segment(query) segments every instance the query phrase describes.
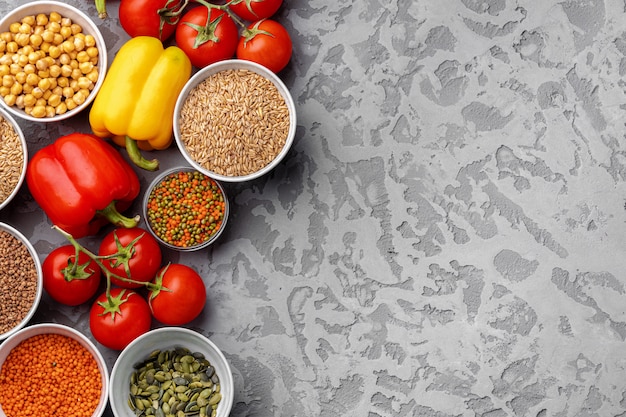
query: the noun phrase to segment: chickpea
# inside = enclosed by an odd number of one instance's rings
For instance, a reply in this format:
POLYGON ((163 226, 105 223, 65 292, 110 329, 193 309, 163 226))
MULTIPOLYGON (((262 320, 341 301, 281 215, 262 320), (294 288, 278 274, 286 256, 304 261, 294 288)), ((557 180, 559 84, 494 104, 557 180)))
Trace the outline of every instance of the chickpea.
POLYGON ((34 26, 36 25, 36 19, 34 15, 29 15, 22 18, 21 22, 23 25, 34 26))
POLYGON ((16 83, 13 84, 10 89, 10 94, 17 96, 20 96, 23 90, 23 88, 22 84, 16 82, 16 83))
POLYGON ((48 98, 48 104, 51 106, 55 107, 59 106, 62 101, 62 97, 60 95, 53 93, 52 92, 48 98))
POLYGON ((93 68, 95 69, 88 74, 86 74, 86 78, 88 78, 94 85, 98 80, 99 74, 97 70, 97 69, 93 68))
POLYGON ((41 35, 39 34, 34 34, 30 35, 30 44, 36 46, 36 47, 41 45, 43 43, 43 39, 41 35))
POLYGON ((21 21, 12 23, 7 31, 0 33, 0 94, 7 104, 16 106, 32 116, 39 118, 62 114, 77 107, 86 102, 98 79, 98 57, 99 53, 94 36, 83 33, 82 27, 56 12, 47 15, 43 13, 24 17, 21 21))
POLYGON ((68 86, 63 88, 62 93, 63 97, 67 98, 65 99, 73 97, 74 93, 74 89, 68 86))
POLYGON ((7 74, 2 77, 2 86, 9 87, 11 87, 15 82, 15 77, 7 74))
POLYGON ((68 105, 64 102, 62 102, 56 107, 55 112, 58 116, 59 115, 66 113, 68 109, 67 106, 68 105))
POLYGON ((79 68, 78 69, 80 70, 81 74, 88 74, 94 69, 94 65, 90 62, 84 62, 79 64, 79 68))
POLYGON ((69 80, 66 76, 62 76, 57 78, 57 83, 60 87, 64 88, 69 86, 69 80))
POLYGON ((33 30, 31 24, 24 22, 19 26, 18 33, 30 35, 33 30))
POLYGON ((35 99, 39 99, 43 97, 43 90, 42 90, 37 86, 35 86, 32 91, 31 93, 35 99))
POLYGON ((9 31, 12 35, 13 34, 19 33, 19 31, 21 24, 20 22, 14 22, 9 25, 9 31))
POLYGON ((46 111, 45 106, 34 106, 30 114, 33 117, 38 118, 42 118, 46 116, 46 111))
POLYGON ((27 75, 36 73, 36 67, 32 64, 29 63, 29 64, 24 65, 23 69, 22 73, 23 72, 27 75))
POLYGON ((50 30, 44 30, 44 31, 41 35, 43 41, 48 43, 52 43, 54 40, 54 32, 53 32, 50 30))
POLYGON ((44 26, 48 24, 48 16, 45 14, 41 13, 36 16, 36 24, 39 26, 44 26))
POLYGON ((26 82, 28 84, 34 86, 38 85, 40 78, 39 76, 33 73, 27 75, 26 82))
POLYGON ((51 21, 47 24, 46 29, 54 33, 59 33, 61 29, 61 24, 60 26, 59 22, 53 21, 51 21))
POLYGON ((60 34, 62 35, 64 40, 65 40, 69 39, 72 35, 72 31, 70 27, 68 26, 62 26, 60 30, 60 34))
POLYGON ((25 107, 33 107, 35 104, 37 99, 35 98, 33 94, 29 93, 24 95, 24 103, 25 107))
POLYGON ((8 106, 12 106, 15 105, 17 98, 17 96, 12 94, 8 94, 4 96, 4 100, 5 102, 8 106))
POLYGON ((52 64, 48 69, 50 76, 56 78, 60 76, 61 74, 61 68, 59 65, 55 64, 52 64))
POLYGON ((19 72, 20 73, 15 74, 15 78, 18 83, 22 84, 22 85, 26 83, 27 74, 23 71, 19 72))
POLYGON ((71 75, 73 70, 70 65, 66 65, 68 64, 61 66, 61 76, 64 77, 69 78, 71 75))
POLYGON ((82 33, 82 27, 79 25, 75 23, 72 23, 70 26, 70 27, 72 30, 72 34, 75 35, 82 33))
POLYGON ((68 110, 72 110, 77 107, 78 107, 78 104, 72 99, 74 98, 68 98, 65 102, 66 105, 68 110))

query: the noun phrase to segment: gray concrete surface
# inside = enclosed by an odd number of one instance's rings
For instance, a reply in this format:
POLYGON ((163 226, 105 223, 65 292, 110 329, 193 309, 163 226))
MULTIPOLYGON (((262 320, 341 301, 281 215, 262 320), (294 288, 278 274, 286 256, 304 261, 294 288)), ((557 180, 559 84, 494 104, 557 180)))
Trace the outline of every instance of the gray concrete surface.
MULTIPOLYGON (((626 338, 625 215, 626 148, 624 144, 626 49, 626 3, 622 0, 286 0, 277 18, 286 25, 294 40, 293 62, 280 74, 296 100, 299 120, 294 150, 272 174, 251 183, 227 186, 234 209, 228 230, 216 247, 194 254, 165 253, 168 259, 191 264, 201 272, 209 289, 206 312, 189 326, 210 337, 222 348, 233 369, 236 387, 232 416, 265 416, 589 417, 626 416, 626 338)), ((17 201, 0 214, 0 219, 18 226, 31 238, 42 258, 63 240, 51 231, 45 217, 24 188, 17 201)), ((23 124, 33 151, 61 135, 87 126, 83 117, 59 125, 23 124)), ((87 308, 63 308, 46 299, 35 320, 67 323, 88 333, 87 308)), ((127 37, 117 23, 117 1, 109 1, 110 18, 100 24, 112 55, 127 37)), ((182 163, 175 146, 157 155, 166 167, 182 163)), ((89 0, 67 0, 96 17, 95 8, 89 0)), ((1 0, 0 13, 24 2, 1 0)), ((111 366, 117 352, 102 349, 111 366)), ((142 185, 154 176, 142 173, 142 185)))

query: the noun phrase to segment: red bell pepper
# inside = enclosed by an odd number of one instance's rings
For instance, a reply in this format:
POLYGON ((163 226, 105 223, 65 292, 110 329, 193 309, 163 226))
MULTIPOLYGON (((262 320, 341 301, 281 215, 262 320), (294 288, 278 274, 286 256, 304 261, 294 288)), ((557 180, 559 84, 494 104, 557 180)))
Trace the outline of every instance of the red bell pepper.
POLYGON ((26 179, 30 192, 54 225, 59 227, 76 238, 96 234, 101 227, 109 222, 121 227, 135 227, 138 223, 138 216, 130 219, 119 213, 129 208, 139 193, 140 187, 138 176, 130 165, 114 147, 102 139, 90 134, 74 133, 59 138, 53 143, 36 152, 28 163, 26 179))

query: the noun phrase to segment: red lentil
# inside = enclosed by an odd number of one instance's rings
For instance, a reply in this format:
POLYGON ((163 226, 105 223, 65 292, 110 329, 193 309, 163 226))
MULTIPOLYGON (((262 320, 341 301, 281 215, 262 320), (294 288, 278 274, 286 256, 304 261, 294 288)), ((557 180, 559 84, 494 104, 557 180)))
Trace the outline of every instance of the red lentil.
POLYGON ((0 404, 7 417, 57 416, 70 417, 90 417, 98 406, 102 388, 101 375, 94 357, 76 340, 60 334, 40 334, 26 339, 11 350, 0 370, 0 404))
POLYGON ((151 190, 147 205, 147 220, 150 226, 157 236, 168 244, 183 248, 195 246, 207 241, 219 231, 223 223, 225 212, 225 199, 218 184, 212 179, 197 171, 178 171, 168 175, 151 190))

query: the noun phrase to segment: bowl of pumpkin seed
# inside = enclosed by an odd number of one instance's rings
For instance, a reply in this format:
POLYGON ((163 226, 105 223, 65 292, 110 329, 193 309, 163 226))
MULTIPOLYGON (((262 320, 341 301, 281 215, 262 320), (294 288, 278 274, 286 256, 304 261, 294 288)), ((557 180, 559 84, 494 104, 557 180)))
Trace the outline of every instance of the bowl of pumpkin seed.
POLYGON ((179 327, 160 327, 152 330, 134 340, 119 355, 111 371, 110 380, 109 400, 112 412, 115 417, 157 416, 187 416, 228 417, 231 411, 234 397, 234 382, 229 364, 221 350, 209 339, 200 333, 191 329, 179 327))

